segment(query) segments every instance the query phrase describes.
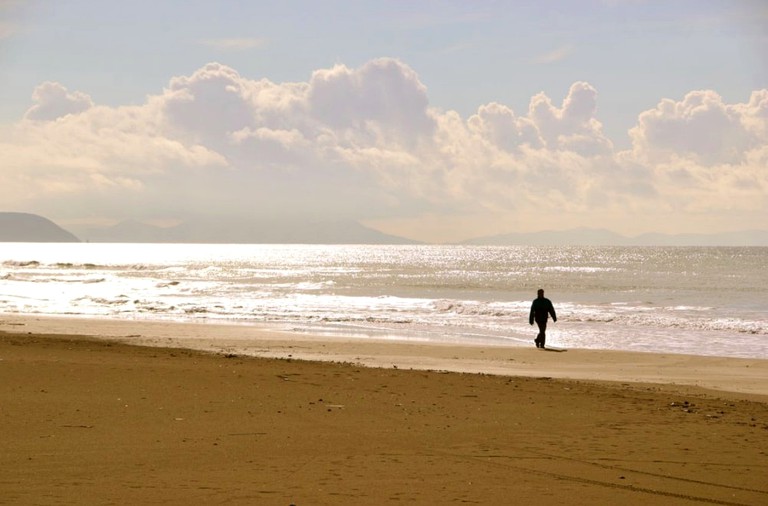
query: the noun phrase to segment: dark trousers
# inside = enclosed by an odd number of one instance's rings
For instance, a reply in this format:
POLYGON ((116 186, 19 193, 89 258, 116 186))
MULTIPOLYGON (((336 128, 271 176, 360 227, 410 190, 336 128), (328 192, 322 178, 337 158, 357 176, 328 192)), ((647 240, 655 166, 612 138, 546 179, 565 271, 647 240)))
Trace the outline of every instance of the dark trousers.
POLYGON ((546 318, 542 319, 535 319, 539 329, 539 333, 535 341, 539 346, 544 347, 545 343, 546 335, 545 335, 547 324, 547 319, 546 318))

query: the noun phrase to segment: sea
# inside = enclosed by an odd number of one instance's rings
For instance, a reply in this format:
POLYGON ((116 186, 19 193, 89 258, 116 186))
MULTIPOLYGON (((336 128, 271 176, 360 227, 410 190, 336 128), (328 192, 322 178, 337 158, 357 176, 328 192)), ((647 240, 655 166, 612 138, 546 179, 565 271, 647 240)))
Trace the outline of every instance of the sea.
POLYGON ((532 346, 537 330, 529 324, 529 309, 538 289, 543 288, 557 310, 558 322, 549 324, 547 343, 569 349, 599 349, 768 359, 768 247, 644 247, 405 245, 281 245, 46 243, 1 243, 0 248, 0 319, 4 315, 44 315, 129 320, 150 320, 263 326, 271 329, 333 337, 496 346, 532 346))

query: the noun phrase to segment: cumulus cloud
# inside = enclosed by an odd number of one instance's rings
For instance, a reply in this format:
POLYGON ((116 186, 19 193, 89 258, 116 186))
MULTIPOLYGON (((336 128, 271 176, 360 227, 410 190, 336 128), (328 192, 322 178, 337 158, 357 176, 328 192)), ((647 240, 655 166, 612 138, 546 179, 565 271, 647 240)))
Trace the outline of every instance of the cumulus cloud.
POLYGON ((597 91, 586 82, 578 82, 573 84, 560 107, 555 106, 550 98, 543 93, 539 93, 531 99, 527 116, 517 117, 513 111, 504 105, 493 103, 480 107, 477 114, 469 118, 468 123, 473 131, 483 136, 497 146, 508 151, 514 151, 523 145, 531 148, 546 149, 552 151, 571 151, 587 156, 611 153, 613 148, 610 140, 605 137, 602 131, 602 124, 595 118, 597 98, 597 91))
POLYGON ((350 69, 343 65, 314 72, 310 80, 307 98, 308 109, 311 115, 323 124, 357 138, 361 135, 375 139, 383 136, 390 140, 408 143, 415 138, 431 135, 435 124, 428 113, 428 102, 426 89, 414 71, 397 60, 389 59, 379 59, 368 63, 357 69, 350 69))
POLYGON ((516 116, 512 109, 502 104, 490 103, 479 108, 477 113, 469 118, 468 123, 470 130, 485 139, 490 143, 503 150, 511 152, 518 150, 520 146, 527 145, 533 148, 541 148, 545 145, 538 126, 529 118, 516 116))
POLYGON ((255 112, 248 98, 248 83, 234 69, 215 63, 211 63, 196 71, 190 76, 181 76, 172 79, 168 88, 158 101, 170 128, 174 130, 171 134, 189 137, 192 141, 220 143, 231 133, 253 125, 255 112))
POLYGON ((766 119, 768 115, 768 90, 755 92, 747 104, 726 104, 718 94, 710 90, 689 92, 680 102, 665 98, 654 109, 641 113, 639 123, 630 133, 636 153, 651 162, 662 162, 677 157, 690 158, 705 166, 727 163, 731 164, 743 162, 748 151, 766 144, 766 119))
POLYGON ((585 82, 576 82, 570 88, 568 94, 559 108, 553 105, 549 97, 541 93, 532 98, 529 108, 529 117, 535 122, 546 144, 550 149, 575 151, 587 155, 607 154, 612 150, 612 143, 602 134, 602 125, 595 117, 597 102, 597 91, 589 84, 585 82))
POLYGON ((36 88, 33 93, 32 98, 35 104, 26 112, 25 119, 46 121, 56 119, 71 114, 77 114, 85 111, 93 106, 93 102, 89 96, 80 92, 69 92, 64 86, 59 83, 51 82, 45 82, 36 88))
POLYGON ((768 165, 765 160, 768 149, 768 90, 754 91, 747 103, 728 104, 713 90, 701 90, 688 93, 679 101, 664 98, 655 108, 640 114, 637 126, 629 131, 634 146, 630 152, 620 154, 620 158, 648 168, 651 180, 659 195, 659 201, 668 209, 682 214, 689 213, 701 216, 712 216, 713 212, 723 216, 733 216, 746 227, 764 227, 764 218, 768 209, 768 165))
POLYGON ((211 62, 189 75, 173 77, 165 88, 136 107, 106 107, 97 105, 83 92, 71 92, 57 82, 39 85, 25 118, 0 136, 5 169, 0 176, 0 195, 9 206, 44 209, 52 216, 85 211, 117 219, 136 217, 164 219, 191 213, 260 215, 303 214, 373 220, 394 233, 405 231, 425 239, 457 240, 481 231, 501 233, 513 229, 531 230, 583 225, 621 228, 628 223, 651 228, 661 222, 684 229, 693 215, 702 224, 715 213, 757 223, 768 207, 768 90, 756 90, 746 103, 728 104, 713 91, 693 91, 678 101, 664 98, 655 109, 642 112, 630 133, 632 148, 618 153, 599 122, 598 91, 586 81, 572 84, 559 104, 543 93, 532 96, 528 109, 519 114, 502 103, 481 104, 471 117, 430 107, 427 88, 412 68, 396 59, 382 58, 353 69, 341 64, 313 72, 306 82, 282 83, 246 77, 229 66, 211 62))

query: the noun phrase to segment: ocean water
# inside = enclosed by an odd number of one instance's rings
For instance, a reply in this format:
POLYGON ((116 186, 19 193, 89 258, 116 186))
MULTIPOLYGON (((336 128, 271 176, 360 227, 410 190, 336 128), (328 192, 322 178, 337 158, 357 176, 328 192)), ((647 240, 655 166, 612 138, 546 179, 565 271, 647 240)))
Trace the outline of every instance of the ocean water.
POLYGON ((261 325, 279 329, 334 336, 491 345, 531 346, 537 330, 528 324, 528 311, 538 288, 543 288, 558 312, 558 322, 548 326, 548 344, 571 348, 608 349, 739 357, 768 358, 768 248, 664 247, 550 247, 282 245, 78 244, 0 243, 0 314, 60 315, 137 320, 167 320, 261 325))

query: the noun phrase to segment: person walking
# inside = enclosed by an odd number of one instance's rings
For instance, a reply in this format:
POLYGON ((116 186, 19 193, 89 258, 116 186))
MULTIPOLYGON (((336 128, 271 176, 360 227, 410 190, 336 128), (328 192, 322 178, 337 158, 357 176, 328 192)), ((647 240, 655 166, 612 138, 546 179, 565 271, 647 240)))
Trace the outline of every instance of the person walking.
POLYGON ((552 316, 553 322, 557 321, 556 314, 552 303, 549 299, 544 297, 544 289, 539 289, 537 293, 537 298, 533 300, 529 317, 529 322, 532 326, 535 320, 539 329, 539 333, 534 341, 537 348, 545 348, 546 335, 545 334, 549 315, 552 316))

